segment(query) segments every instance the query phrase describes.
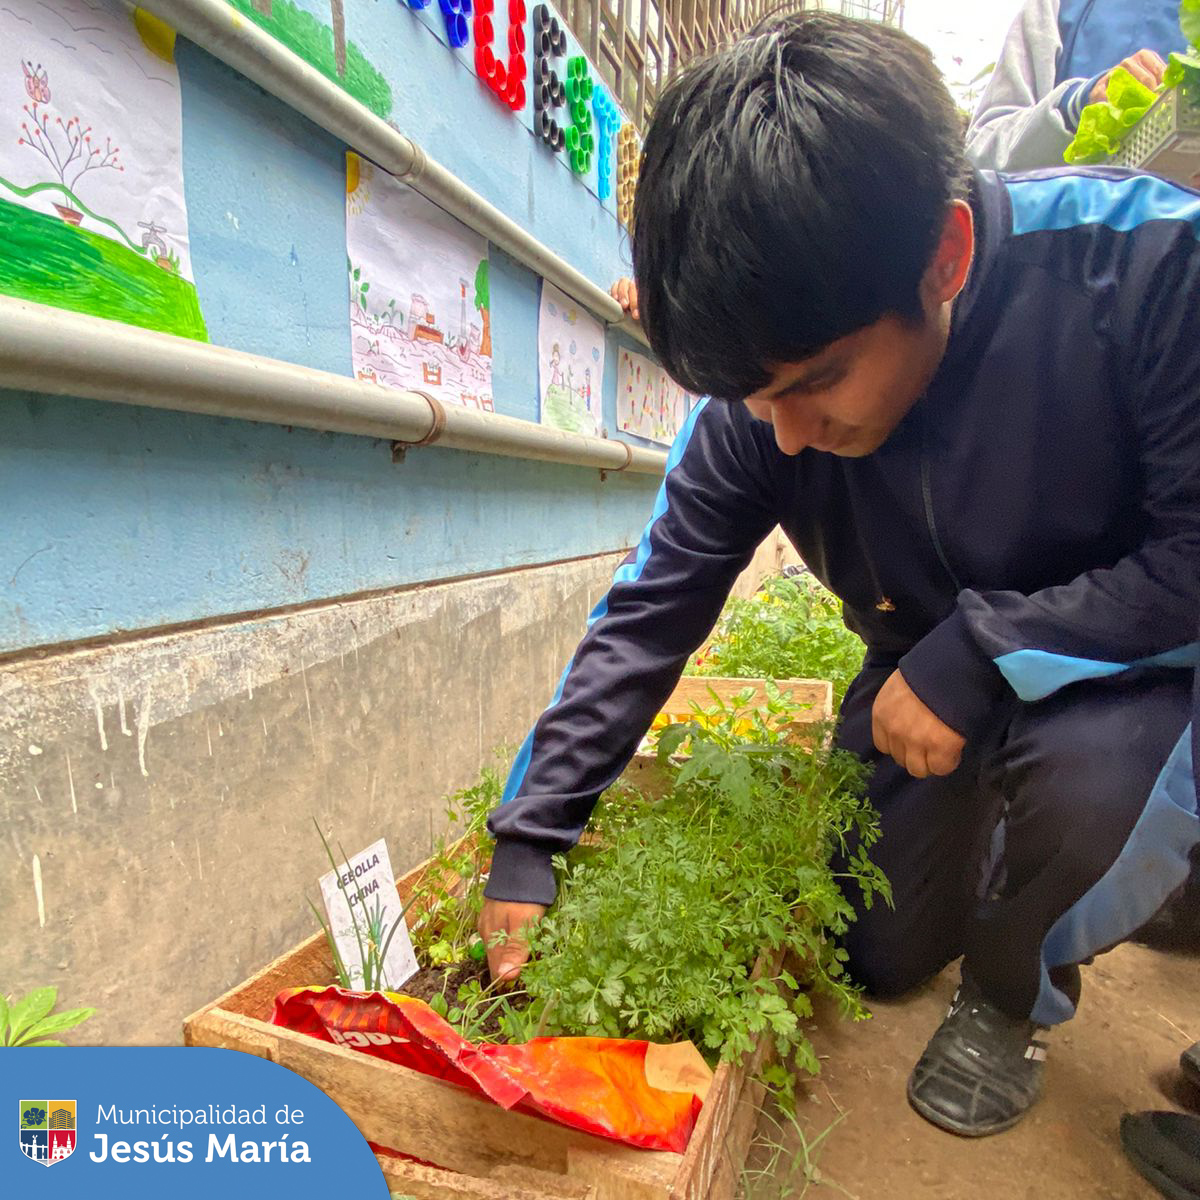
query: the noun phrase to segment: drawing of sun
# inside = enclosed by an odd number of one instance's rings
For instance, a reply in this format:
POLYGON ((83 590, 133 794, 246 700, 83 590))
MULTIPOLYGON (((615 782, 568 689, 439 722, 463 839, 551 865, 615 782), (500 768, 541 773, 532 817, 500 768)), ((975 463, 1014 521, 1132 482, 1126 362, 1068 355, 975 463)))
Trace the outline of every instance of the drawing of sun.
POLYGON ((158 17, 139 7, 133 10, 132 16, 135 27, 144 45, 149 52, 167 63, 175 63, 175 31, 158 17))
POLYGON ((347 203, 349 211, 355 215, 361 215, 370 199, 371 194, 369 184, 373 169, 371 163, 364 163, 355 152, 346 152, 346 181, 347 203))

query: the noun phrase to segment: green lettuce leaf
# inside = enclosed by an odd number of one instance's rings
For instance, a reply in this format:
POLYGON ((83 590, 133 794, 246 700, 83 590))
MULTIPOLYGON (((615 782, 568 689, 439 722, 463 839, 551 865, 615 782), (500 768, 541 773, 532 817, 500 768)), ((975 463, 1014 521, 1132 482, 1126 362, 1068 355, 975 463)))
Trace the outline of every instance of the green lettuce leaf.
POLYGON ((1191 45, 1200 49, 1200 0, 1182 0, 1181 5, 1180 22, 1184 35, 1191 45))
POLYGON ((1163 84, 1165 89, 1171 89, 1186 84, 1190 87, 1195 87, 1200 81, 1200 53, 1193 52, 1184 54, 1172 53, 1169 57, 1168 65, 1164 75, 1163 84))
POLYGON ((1093 163, 1102 162, 1116 153, 1130 128, 1137 124, 1156 100, 1158 94, 1145 86, 1124 68, 1116 68, 1110 76, 1107 101, 1086 106, 1082 111, 1076 136, 1063 154, 1067 163, 1093 163))

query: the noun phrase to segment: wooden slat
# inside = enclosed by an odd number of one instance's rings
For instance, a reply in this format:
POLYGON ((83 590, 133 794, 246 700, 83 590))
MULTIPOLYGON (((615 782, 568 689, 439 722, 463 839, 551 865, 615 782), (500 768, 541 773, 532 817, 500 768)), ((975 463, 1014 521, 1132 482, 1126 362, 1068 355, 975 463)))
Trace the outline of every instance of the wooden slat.
POLYGON ((569 1153, 569 1177, 595 1185, 597 1200, 670 1200, 673 1180, 678 1172, 680 1156, 663 1152, 640 1151, 613 1143, 587 1147, 574 1147, 569 1153))
POLYGON ((748 1079, 742 1093, 719 1156, 715 1171, 705 1200, 734 1200, 762 1109, 766 1090, 763 1084, 753 1079, 748 1079))
POLYGON ((482 1178, 378 1154, 377 1159, 391 1191, 414 1197, 418 1200, 597 1200, 594 1188, 560 1177, 512 1169, 513 1174, 482 1178))
MULTIPOLYGON (((669 715, 685 720, 692 716, 691 707, 693 703, 704 709, 714 707, 713 691, 726 706, 737 696, 749 689, 753 690, 751 705, 765 707, 766 697, 765 688, 761 680, 724 677, 686 676, 681 678, 661 710, 669 715)), ((775 682, 781 692, 790 694, 791 703, 804 709, 797 716, 795 725, 818 723, 832 718, 832 684, 827 681, 802 679, 783 679, 775 682)))
POLYGON ((492 1170, 490 1178, 510 1189, 510 1194, 519 1189, 553 1197, 557 1200, 597 1200, 596 1187, 581 1180, 556 1175, 530 1168, 507 1164, 492 1170))

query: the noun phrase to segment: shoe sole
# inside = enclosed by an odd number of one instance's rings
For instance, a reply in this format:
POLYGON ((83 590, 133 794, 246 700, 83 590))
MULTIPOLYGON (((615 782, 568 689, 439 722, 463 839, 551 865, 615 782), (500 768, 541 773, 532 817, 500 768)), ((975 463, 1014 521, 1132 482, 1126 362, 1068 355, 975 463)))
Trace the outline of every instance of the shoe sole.
MULTIPOLYGON (((985 1127, 964 1125, 954 1121, 926 1104, 915 1095, 910 1077, 907 1093, 908 1103, 921 1117, 942 1130, 964 1138, 979 1139, 1008 1131, 1017 1125, 1027 1115, 1029 1108, 1006 1121, 985 1127)), ((1200 1200, 1190 1195, 1182 1195, 1171 1200, 1200 1200)))
POLYGON ((1200 1200, 1200 1192, 1184 1187, 1164 1174, 1144 1158, 1137 1149, 1129 1144, 1122 1128, 1121 1137, 1122 1146, 1128 1159, 1141 1175, 1150 1182, 1169 1200, 1200 1200))

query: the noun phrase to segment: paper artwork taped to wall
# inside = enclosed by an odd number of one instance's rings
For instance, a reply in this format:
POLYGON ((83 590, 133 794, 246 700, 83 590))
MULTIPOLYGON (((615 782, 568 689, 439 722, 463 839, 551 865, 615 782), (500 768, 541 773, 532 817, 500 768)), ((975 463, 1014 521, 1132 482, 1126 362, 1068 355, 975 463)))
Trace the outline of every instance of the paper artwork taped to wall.
POLYGON ((488 245, 485 239, 386 172, 351 152, 347 154, 347 236, 353 369, 357 378, 394 389, 422 391, 445 403, 493 411, 488 245))
POLYGON ((661 367, 645 356, 622 349, 618 363, 617 417, 620 430, 667 446, 673 442, 688 413, 691 395, 673 381, 661 367))
POLYGON ((182 170, 182 118, 179 79, 174 60, 175 33, 158 18, 115 0, 5 0, 0 6, 0 43, 6 50, 0 65, 0 293, 207 341, 192 272, 182 170))
POLYGON ((541 423, 565 430, 595 436, 600 434, 602 423, 602 387, 605 351, 604 328, 599 322, 552 284, 543 280, 538 326, 540 411, 541 423))

